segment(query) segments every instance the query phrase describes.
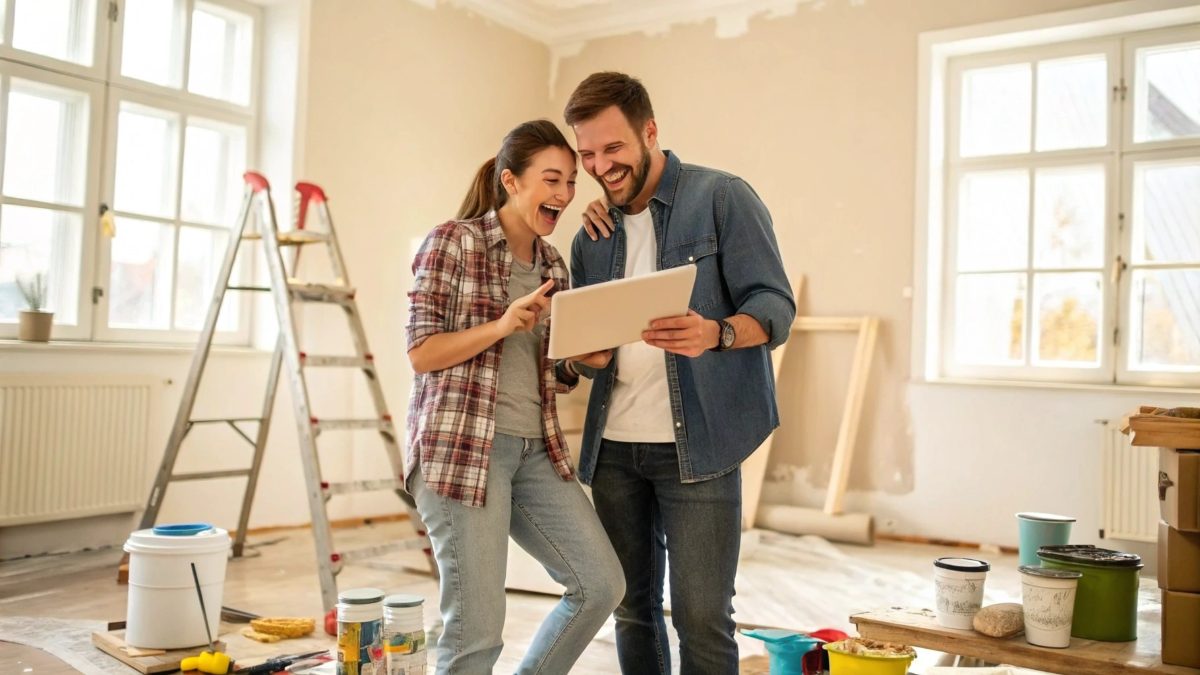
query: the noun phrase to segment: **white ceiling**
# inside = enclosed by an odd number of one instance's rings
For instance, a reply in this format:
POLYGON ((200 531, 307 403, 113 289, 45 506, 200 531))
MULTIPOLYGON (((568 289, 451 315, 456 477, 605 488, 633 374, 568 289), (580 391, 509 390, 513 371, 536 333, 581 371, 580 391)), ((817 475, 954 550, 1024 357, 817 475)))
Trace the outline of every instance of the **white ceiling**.
MULTIPOLYGON (((675 25, 715 19, 717 37, 736 37, 746 32, 750 18, 761 15, 774 17, 793 14, 800 4, 811 4, 815 9, 824 5, 827 0, 440 0, 472 11, 546 44, 559 55, 578 51, 588 40, 638 32, 652 34, 665 32, 675 25)), ((851 0, 852 5, 865 0, 851 0)))

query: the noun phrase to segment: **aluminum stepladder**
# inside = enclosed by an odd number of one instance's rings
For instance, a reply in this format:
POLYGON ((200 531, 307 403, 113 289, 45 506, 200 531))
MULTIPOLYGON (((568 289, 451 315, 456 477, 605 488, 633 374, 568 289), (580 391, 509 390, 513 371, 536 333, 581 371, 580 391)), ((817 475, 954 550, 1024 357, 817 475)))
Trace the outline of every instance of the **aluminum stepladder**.
POLYGON ((336 576, 345 563, 402 550, 423 549, 432 575, 438 576, 425 528, 411 497, 402 488, 403 460, 355 299, 355 290, 349 282, 323 189, 311 183, 299 182, 295 229, 285 232, 279 231, 268 181, 256 172, 245 173, 245 193, 239 217, 216 280, 212 300, 201 333, 172 430, 139 529, 154 527, 169 482, 246 476, 247 482, 233 544, 234 558, 243 556, 249 516, 263 459, 281 368, 286 370, 295 412, 307 498, 309 502, 323 606, 327 614, 337 603, 336 576), (192 418, 192 412, 226 291, 270 292, 279 324, 279 332, 268 373, 264 401, 259 418, 192 418), (417 536, 390 543, 347 551, 336 550, 325 503, 335 495, 392 489, 402 500, 417 536), (383 442, 392 469, 390 478, 329 482, 322 478, 316 440, 323 431, 377 429, 383 442), (364 373, 376 412, 372 419, 324 419, 312 414, 305 371, 316 367, 354 368, 364 373), (250 468, 178 474, 173 469, 185 437, 196 424, 226 424, 255 448, 250 468), (344 310, 355 351, 353 355, 310 355, 299 348, 293 304, 302 302, 335 304, 344 310), (262 241, 269 276, 269 286, 230 285, 242 241, 262 241), (302 246, 321 245, 327 249, 335 280, 330 284, 303 283, 289 276, 296 271, 302 246), (319 226, 316 230, 305 229, 310 208, 316 212, 319 226), (237 425, 246 423, 258 423, 253 437, 237 425), (285 261, 284 248, 291 249, 290 264, 285 261))

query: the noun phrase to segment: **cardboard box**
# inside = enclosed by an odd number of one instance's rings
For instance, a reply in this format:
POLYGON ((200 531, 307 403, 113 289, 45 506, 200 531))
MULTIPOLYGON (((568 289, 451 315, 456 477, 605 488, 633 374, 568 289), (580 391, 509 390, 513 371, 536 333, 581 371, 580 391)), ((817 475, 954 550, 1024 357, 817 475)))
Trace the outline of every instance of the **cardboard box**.
POLYGON ((1181 592, 1200 593, 1200 533, 1185 532, 1172 528, 1165 522, 1160 522, 1158 534, 1158 584, 1161 589, 1181 592))
POLYGON ((1166 664, 1200 668, 1200 593, 1183 593, 1171 591, 1162 591, 1162 662, 1166 664))
POLYGON ((1186 532, 1200 532, 1200 451, 1186 450, 1177 450, 1164 447, 1159 450, 1160 456, 1159 494, 1161 518, 1174 528, 1186 532))

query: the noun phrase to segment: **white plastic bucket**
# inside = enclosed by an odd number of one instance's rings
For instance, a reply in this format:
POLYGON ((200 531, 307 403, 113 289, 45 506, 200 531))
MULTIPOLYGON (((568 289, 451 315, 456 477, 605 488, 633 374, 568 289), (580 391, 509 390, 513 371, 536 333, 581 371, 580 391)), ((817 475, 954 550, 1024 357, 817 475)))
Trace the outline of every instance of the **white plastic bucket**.
POLYGON ((206 645, 208 640, 190 564, 195 563, 211 633, 215 640, 218 635, 225 571, 231 544, 227 531, 198 523, 193 526, 164 526, 133 532, 123 548, 130 556, 126 643, 137 647, 161 649, 175 649, 206 645))
POLYGON ((1065 648, 1070 645, 1074 606, 1077 586, 1082 574, 1077 571, 1024 565, 1019 568, 1022 579, 1022 600, 1026 641, 1031 644, 1044 647, 1065 648))
POLYGON ((986 576, 991 566, 987 562, 968 558, 940 558, 935 561, 936 620, 942 627, 967 630, 972 630, 974 617, 982 605, 986 576))

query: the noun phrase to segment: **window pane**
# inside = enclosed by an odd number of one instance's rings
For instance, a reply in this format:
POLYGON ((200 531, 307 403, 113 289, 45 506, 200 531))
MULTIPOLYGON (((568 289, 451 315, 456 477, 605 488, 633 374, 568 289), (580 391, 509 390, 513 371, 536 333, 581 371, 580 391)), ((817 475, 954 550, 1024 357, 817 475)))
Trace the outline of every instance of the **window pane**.
POLYGON ((1105 174, 1103 166, 1084 166, 1036 170, 1035 177, 1034 254, 1036 268, 1097 268, 1103 266, 1105 227, 1105 174))
POLYGON ((246 105, 249 101, 253 23, 251 17, 214 5, 197 2, 193 13, 188 88, 193 93, 246 105))
POLYGON ((13 46, 19 49, 87 66, 92 66, 95 28, 96 0, 15 0, 13 46))
POLYGON ((1104 146, 1107 142, 1108 81, 1106 57, 1102 54, 1038 62, 1036 147, 1038 151, 1104 146))
POLYGON ((957 360, 963 364, 986 365, 1020 365, 1024 360, 1024 339, 1026 276, 1023 272, 1002 274, 981 274, 959 275, 956 286, 955 345, 957 360))
POLYGON ((1023 170, 966 173, 962 178, 959 191, 957 256, 959 270, 992 270, 1025 268, 1028 257, 1028 171, 1023 170))
POLYGON ((1030 63, 966 70, 962 77, 962 99, 960 155, 965 157, 1028 152, 1030 147, 1032 79, 1030 63))
POLYGON ((183 220, 230 227, 240 205, 240 177, 246 167, 246 132, 240 127, 191 118, 187 127, 185 144, 181 211, 183 220))
MULTIPOLYGON (((202 327, 208 311, 217 275, 227 250, 229 233, 185 226, 180 231, 175 323, 176 327, 197 330, 202 327)), ((218 330, 230 331, 237 330, 239 293, 230 291, 225 296, 218 322, 218 330)), ((231 279, 231 283, 236 283, 237 279, 231 279)))
POLYGON ((1038 337, 1035 365, 1049 365, 1083 367, 1099 365, 1099 342, 1102 323, 1102 277, 1100 273, 1060 273, 1056 274, 1036 274, 1034 278, 1034 332, 1038 337))
POLYGON ((168 328, 170 323, 174 227, 157 223, 127 218, 116 218, 116 237, 112 240, 109 314, 109 326, 125 328, 168 328))
POLYGON ((1134 334, 1130 347, 1130 368, 1145 370, 1200 370, 1200 269, 1192 270, 1134 270, 1132 289, 1131 316, 1134 334))
POLYGON ((129 103, 122 103, 119 115, 115 180, 114 208, 119 211, 173 218, 175 214, 175 178, 179 120, 175 114, 129 103))
POLYGON ((85 93, 13 78, 8 99, 8 117, 6 130, 5 169, 3 191, 8 196, 75 206, 83 204, 87 167, 89 101, 85 93))
POLYGON ((0 210, 0 321, 15 321, 19 310, 26 308, 26 303, 16 284, 18 279, 27 284, 39 273, 45 275, 47 287, 47 309, 55 312, 55 323, 73 325, 77 322, 78 299, 80 280, 82 218, 79 214, 13 205, 4 205, 0 210))
POLYGON ((1200 136, 1200 44, 1196 42, 1141 49, 1137 50, 1135 82, 1135 113, 1134 136, 1136 142, 1156 141, 1200 136))
POLYGON ((126 0, 123 16, 121 75, 179 89, 182 82, 182 59, 185 10, 182 0, 126 0))
POLYGON ((1133 181, 1133 257, 1135 263, 1185 263, 1200 262, 1200 159, 1186 159, 1135 163, 1133 181))

